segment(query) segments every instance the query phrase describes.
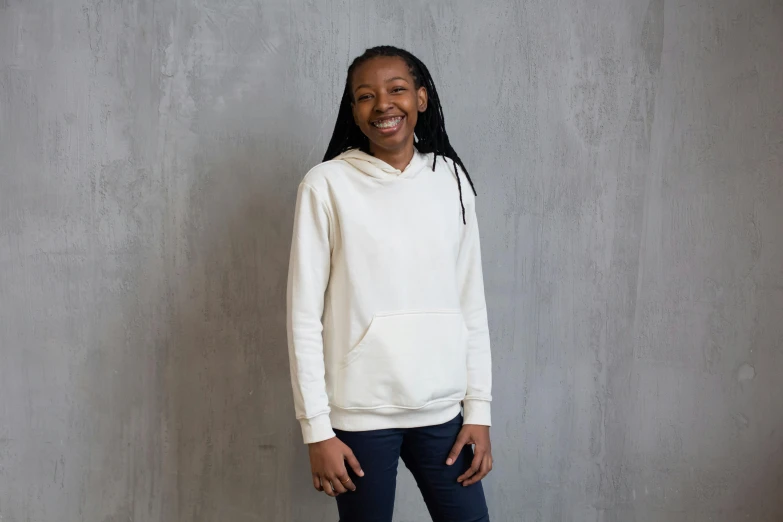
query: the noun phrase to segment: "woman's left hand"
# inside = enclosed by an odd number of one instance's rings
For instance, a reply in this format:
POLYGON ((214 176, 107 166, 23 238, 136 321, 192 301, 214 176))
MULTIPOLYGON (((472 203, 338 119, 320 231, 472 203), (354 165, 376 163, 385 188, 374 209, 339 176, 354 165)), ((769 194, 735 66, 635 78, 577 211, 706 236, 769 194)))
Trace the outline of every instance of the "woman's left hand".
POLYGON ((473 460, 469 469, 457 479, 464 487, 469 486, 483 479, 492 469, 493 460, 491 452, 490 431, 489 426, 473 425, 465 424, 462 428, 452 449, 448 456, 446 464, 450 466, 455 462, 466 444, 470 444, 475 445, 473 460))

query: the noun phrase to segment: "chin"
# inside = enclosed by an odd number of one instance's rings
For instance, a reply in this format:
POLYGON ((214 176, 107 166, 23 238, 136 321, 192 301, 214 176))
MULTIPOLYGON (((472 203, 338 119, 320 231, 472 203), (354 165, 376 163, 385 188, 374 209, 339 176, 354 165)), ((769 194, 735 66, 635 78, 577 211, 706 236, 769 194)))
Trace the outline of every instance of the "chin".
POLYGON ((402 139, 395 137, 391 137, 386 140, 382 140, 374 141, 373 143, 377 148, 389 151, 396 151, 405 147, 406 143, 410 140, 410 137, 402 138, 402 139))

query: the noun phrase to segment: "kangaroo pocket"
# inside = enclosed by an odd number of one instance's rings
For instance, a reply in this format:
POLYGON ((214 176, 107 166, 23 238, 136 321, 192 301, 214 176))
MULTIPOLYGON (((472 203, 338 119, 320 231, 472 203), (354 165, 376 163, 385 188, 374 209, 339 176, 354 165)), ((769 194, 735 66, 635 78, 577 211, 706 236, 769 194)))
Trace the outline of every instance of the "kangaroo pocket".
POLYGON ((365 335, 358 345, 346 355, 335 384, 335 405, 345 409, 368 409, 386 406, 409 408, 420 408, 433 401, 448 400, 460 401, 464 398, 467 380, 466 359, 467 330, 460 311, 431 311, 415 312, 408 311, 393 313, 375 314, 365 335))

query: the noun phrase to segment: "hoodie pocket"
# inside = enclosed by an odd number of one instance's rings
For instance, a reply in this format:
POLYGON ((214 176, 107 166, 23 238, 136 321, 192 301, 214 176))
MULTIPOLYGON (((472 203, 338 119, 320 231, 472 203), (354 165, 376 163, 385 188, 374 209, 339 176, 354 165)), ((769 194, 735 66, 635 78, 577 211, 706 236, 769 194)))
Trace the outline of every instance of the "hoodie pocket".
POLYGON ((375 314, 364 337, 356 347, 346 355, 336 384, 335 405, 344 409, 369 409, 387 406, 416 409, 435 401, 448 400, 458 401, 464 398, 467 383, 466 352, 467 329, 460 311, 407 311, 393 313, 375 314))

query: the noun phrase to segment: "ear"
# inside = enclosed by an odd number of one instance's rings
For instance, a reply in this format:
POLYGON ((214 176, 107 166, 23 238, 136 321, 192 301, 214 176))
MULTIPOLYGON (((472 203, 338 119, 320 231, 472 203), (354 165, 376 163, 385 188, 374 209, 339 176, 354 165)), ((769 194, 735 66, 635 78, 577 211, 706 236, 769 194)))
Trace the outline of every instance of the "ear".
POLYGON ((427 108, 428 104, 428 98, 426 88, 422 86, 418 90, 417 94, 417 98, 418 112, 425 112, 427 108))

